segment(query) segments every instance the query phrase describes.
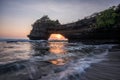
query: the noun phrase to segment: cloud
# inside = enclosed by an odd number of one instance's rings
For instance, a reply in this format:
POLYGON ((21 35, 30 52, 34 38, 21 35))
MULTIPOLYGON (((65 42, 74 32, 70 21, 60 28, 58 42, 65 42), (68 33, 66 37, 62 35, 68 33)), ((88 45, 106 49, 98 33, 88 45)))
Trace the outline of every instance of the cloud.
POLYGON ((0 13, 2 17, 3 16, 8 16, 21 17, 25 18, 23 17, 32 17, 30 18, 36 17, 34 18, 38 17, 38 18, 44 15, 48 15, 54 19, 55 18, 60 19, 62 23, 63 22, 68 22, 68 18, 69 20, 70 21, 76 18, 76 19, 80 18, 80 19, 93 13, 101 10, 107 7, 111 4, 115 4, 118 3, 118 0, 114 1, 115 0, 9 0, 11 1, 7 0, 1 0, 1 4, 2 8, 0 13), (63 20, 61 20, 62 18, 63 20))
MULTIPOLYGON (((20 29, 22 31, 29 31, 24 29, 29 29, 26 27, 31 27, 30 25, 37 19, 38 19, 44 15, 48 15, 51 19, 56 19, 60 20, 61 23, 66 23, 78 20, 90 15, 95 12, 98 12, 102 10, 106 9, 111 6, 119 4, 120 2, 119 0, 0 0, 0 29, 1 27, 8 28, 6 27, 13 29, 11 28, 15 28, 13 27, 20 29), (7 25, 5 24, 6 23, 11 25, 7 25), (1 23, 2 22, 4 23, 1 23)), ((26 34, 25 34, 23 35, 28 35, 26 34)), ((22 35, 22 32, 21 33, 22 35)))

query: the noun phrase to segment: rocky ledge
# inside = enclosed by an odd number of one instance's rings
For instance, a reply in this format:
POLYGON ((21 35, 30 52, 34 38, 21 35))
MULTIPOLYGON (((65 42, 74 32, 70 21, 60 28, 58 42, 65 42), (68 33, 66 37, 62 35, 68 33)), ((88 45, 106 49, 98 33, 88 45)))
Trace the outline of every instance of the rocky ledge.
POLYGON ((72 23, 66 24, 60 24, 58 20, 53 20, 49 19, 49 17, 48 16, 44 16, 36 21, 34 23, 32 26, 33 27, 29 35, 28 34, 29 39, 34 40, 48 40, 49 36, 54 33, 59 34, 57 33, 61 34, 67 38, 69 39, 67 40, 73 41, 90 40, 109 40, 113 41, 111 40, 119 41, 120 39, 120 34, 119 36, 120 28, 120 4, 117 6, 110 7, 109 9, 108 9, 101 12, 92 14, 91 16, 85 17, 85 18, 72 23))

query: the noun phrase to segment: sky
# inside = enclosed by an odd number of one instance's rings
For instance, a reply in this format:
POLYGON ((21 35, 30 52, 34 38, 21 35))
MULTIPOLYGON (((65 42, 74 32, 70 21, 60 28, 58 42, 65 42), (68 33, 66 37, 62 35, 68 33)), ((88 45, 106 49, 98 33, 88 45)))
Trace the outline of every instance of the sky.
POLYGON ((120 0, 0 0, 0 38, 27 38, 27 36, 32 28, 31 25, 32 24, 38 19, 42 17, 43 15, 47 15, 51 18, 49 19, 55 20, 57 19, 63 24, 77 21, 79 19, 83 19, 83 18, 92 14, 96 12, 99 12, 104 10, 112 6, 120 4, 120 0))

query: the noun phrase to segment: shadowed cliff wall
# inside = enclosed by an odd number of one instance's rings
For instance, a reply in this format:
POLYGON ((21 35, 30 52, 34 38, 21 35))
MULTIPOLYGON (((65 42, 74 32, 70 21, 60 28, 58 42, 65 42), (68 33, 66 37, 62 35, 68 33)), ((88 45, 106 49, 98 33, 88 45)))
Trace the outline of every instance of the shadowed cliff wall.
POLYGON ((32 26, 33 28, 28 36, 31 40, 48 40, 48 39, 50 35, 51 34, 56 33, 61 34, 70 40, 79 40, 77 41, 82 40, 119 40, 120 38, 119 31, 120 33, 120 5, 116 6, 118 7, 113 7, 107 10, 103 11, 99 13, 95 13, 88 17, 86 17, 83 19, 72 23, 66 24, 61 25, 57 19, 56 21, 49 19, 49 17, 48 16, 44 16, 36 21, 32 26), (113 22, 109 22, 107 25, 105 22, 110 21, 112 21, 112 19, 115 20, 113 24, 113 22), (104 21, 103 22, 104 18, 106 18, 106 20, 104 21), (116 14, 112 16, 111 14, 112 14, 116 14), (110 16, 107 16, 109 15, 110 13, 110 16), (107 13, 108 15, 106 15, 107 13))

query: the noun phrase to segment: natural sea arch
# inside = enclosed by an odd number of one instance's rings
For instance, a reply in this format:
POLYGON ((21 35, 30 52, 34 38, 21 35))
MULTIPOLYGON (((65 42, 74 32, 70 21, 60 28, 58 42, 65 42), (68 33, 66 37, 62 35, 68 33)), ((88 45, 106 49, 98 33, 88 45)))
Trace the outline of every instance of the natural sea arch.
POLYGON ((49 40, 68 40, 66 37, 61 34, 56 33, 58 34, 54 33, 52 35, 51 33, 48 39, 49 40))

